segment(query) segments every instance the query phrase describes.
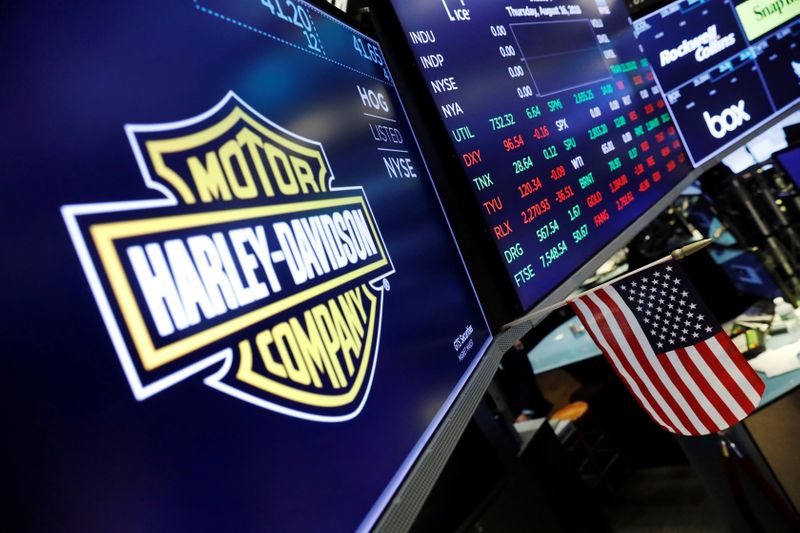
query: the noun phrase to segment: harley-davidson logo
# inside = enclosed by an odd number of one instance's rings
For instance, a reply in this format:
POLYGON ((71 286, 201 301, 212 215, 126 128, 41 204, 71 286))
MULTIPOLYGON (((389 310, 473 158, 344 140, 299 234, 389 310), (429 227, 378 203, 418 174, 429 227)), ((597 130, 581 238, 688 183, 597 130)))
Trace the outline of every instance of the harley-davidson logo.
POLYGON ((359 414, 368 396, 378 353, 382 301, 393 267, 362 187, 337 187, 321 144, 291 133, 256 112, 232 92, 211 110, 184 121, 152 125, 127 125, 125 129, 146 185, 164 195, 162 199, 64 206, 61 211, 135 398, 145 399, 195 374, 205 374, 205 384, 249 403, 294 417, 331 422, 347 420, 359 414))

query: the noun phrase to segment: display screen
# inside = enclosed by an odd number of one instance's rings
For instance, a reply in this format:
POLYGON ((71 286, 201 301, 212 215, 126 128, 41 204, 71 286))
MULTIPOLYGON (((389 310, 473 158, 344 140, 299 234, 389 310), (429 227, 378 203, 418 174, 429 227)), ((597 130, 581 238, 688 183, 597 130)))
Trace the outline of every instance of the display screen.
POLYGON ((442 117, 523 308, 532 308, 657 202, 691 171, 689 163, 646 59, 640 53, 622 1, 582 0, 555 2, 498 2, 399 0, 393 3, 418 65, 442 117))
POLYGON ((16 6, 0 22, 3 51, 2 148, 4 195, 3 328, 4 476, 14 483, 3 519, 11 530, 119 531, 124 530, 301 531, 370 529, 416 460, 485 351, 491 336, 377 43, 315 7, 298 0, 177 0, 82 4, 79 9, 56 2, 16 6))
POLYGON ((800 188, 800 146, 794 146, 776 153, 773 156, 777 161, 780 166, 785 171, 789 178, 793 180, 797 187, 800 188))
POLYGON ((637 36, 653 66, 658 83, 664 94, 693 163, 699 165, 731 146, 778 113, 800 101, 800 49, 797 36, 800 31, 800 4, 751 0, 737 3, 731 0, 683 0, 670 4, 634 22, 637 36))

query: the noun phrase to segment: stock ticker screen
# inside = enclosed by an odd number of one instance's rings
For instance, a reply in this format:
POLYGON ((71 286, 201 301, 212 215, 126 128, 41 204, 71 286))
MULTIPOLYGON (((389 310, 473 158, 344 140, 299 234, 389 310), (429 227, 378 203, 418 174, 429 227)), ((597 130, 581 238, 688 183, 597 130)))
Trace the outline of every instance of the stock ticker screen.
POLYGON ((636 35, 652 65, 659 85, 671 110, 691 160, 697 167, 741 139, 778 113, 800 102, 800 3, 779 1, 749 0, 741 2, 730 0, 682 0, 670 4, 637 20, 634 24, 636 35))
POLYGON ((401 0, 393 4, 413 53, 450 136, 523 308, 531 308, 631 224, 686 176, 691 167, 646 58, 640 53, 622 0, 568 0, 537 2, 504 2, 401 0))
POLYGON ((149 0, 122 4, 84 3, 79 11, 56 2, 17 5, 0 20, 2 72, 14 72, 0 84, 3 139, 15 139, 0 147, 7 192, 0 201, 6 257, 2 264, 4 302, 8 307, 0 388, 9 406, 2 469, 16 484, 3 515, 11 530, 113 531, 118 530, 306 531, 371 529, 486 351, 492 337, 377 42, 321 9, 300 0, 149 0))

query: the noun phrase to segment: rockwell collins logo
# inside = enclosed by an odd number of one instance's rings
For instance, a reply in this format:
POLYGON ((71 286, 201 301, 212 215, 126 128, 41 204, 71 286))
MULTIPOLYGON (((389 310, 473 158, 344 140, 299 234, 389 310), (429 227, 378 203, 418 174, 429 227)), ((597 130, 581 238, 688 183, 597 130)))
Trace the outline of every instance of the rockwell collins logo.
POLYGON ((378 354, 383 294, 393 267, 362 187, 337 187, 321 144, 291 133, 257 113, 231 92, 218 105, 203 114, 184 121, 154 125, 127 125, 126 131, 146 186, 164 196, 157 200, 64 206, 62 213, 134 396, 141 401, 199 373, 206 385, 254 405, 299 418, 336 423, 357 416, 367 399, 378 354))

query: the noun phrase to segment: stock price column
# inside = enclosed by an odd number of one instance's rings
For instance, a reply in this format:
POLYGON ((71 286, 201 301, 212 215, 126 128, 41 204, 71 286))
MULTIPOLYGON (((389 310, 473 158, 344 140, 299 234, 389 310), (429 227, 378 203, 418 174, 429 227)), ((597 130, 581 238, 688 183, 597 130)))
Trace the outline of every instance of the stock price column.
POLYGON ((524 308, 532 307, 645 212, 689 172, 686 156, 647 60, 640 53, 622 2, 599 0, 517 2, 513 5, 452 0, 437 3, 414 0, 394 3, 418 64, 470 181, 470 185, 524 308))

